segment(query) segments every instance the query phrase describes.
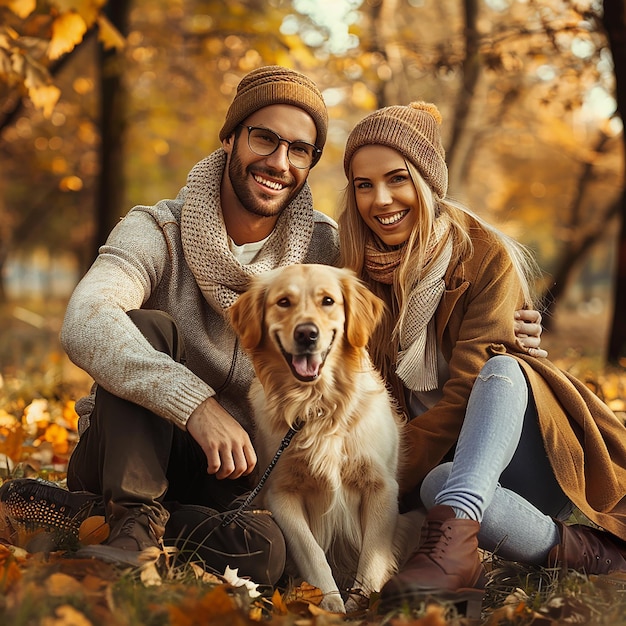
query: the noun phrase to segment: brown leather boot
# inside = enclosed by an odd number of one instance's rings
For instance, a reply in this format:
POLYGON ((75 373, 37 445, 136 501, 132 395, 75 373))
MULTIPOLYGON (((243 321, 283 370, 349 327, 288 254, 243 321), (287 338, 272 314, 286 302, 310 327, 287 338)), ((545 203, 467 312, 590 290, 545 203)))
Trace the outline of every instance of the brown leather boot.
POLYGON ((466 616, 470 619, 479 619, 486 580, 484 570, 479 557, 477 536, 480 526, 476 521, 456 518, 453 508, 445 505, 439 505, 432 508, 428 513, 422 528, 420 546, 398 574, 392 577, 381 589, 381 608, 386 611, 406 604, 413 605, 426 601, 429 597, 450 601, 457 605, 465 605, 466 616))
POLYGON ((128 509, 109 503, 109 511, 115 511, 110 516, 111 533, 106 544, 111 547, 124 550, 139 551, 154 547, 158 548, 162 547, 161 539, 164 533, 164 527, 155 522, 156 515, 150 515, 146 507, 128 509))
POLYGON ((127 507, 111 502, 106 504, 107 521, 112 528, 106 544, 85 546, 77 551, 75 555, 81 558, 97 558, 108 562, 138 567, 150 560, 158 560, 163 553, 163 540, 165 521, 156 510, 144 505, 137 507, 127 507))
POLYGON ((608 532, 598 529, 583 525, 567 525, 558 520, 554 520, 558 527, 562 542, 550 550, 548 557, 548 566, 553 567, 560 567, 564 575, 568 569, 575 570, 587 574, 607 574, 617 571, 626 572, 626 542, 608 532))

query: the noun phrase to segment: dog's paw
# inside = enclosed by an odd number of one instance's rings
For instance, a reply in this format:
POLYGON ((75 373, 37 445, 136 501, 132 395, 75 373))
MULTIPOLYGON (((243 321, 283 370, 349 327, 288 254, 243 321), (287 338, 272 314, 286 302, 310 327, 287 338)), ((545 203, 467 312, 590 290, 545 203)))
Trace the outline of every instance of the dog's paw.
POLYGON ((345 603, 345 607, 346 613, 350 614, 357 613, 361 613, 367 609, 369 605, 369 598, 359 593, 356 594, 350 594, 345 603))
POLYGON ((320 604, 320 607, 325 610, 330 612, 346 614, 346 608, 339 592, 337 591, 335 592, 331 592, 325 595, 320 604))

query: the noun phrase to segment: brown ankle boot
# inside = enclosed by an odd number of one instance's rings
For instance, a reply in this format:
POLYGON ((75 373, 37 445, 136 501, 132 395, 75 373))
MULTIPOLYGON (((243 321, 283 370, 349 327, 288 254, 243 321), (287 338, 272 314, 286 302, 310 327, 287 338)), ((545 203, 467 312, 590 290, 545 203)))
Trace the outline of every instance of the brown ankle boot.
POLYGON ((412 556, 399 573, 392 577, 381 589, 381 607, 385 610, 398 607, 405 603, 412 605, 422 602, 429 597, 450 601, 458 605, 466 604, 465 612, 469 619, 479 619, 486 578, 479 556, 477 535, 480 527, 478 522, 472 520, 456 518, 453 508, 443 505, 439 505, 429 510, 422 528, 420 546, 417 552, 412 556))
POLYGON ((626 542, 608 532, 583 525, 567 525, 555 519, 561 538, 561 543, 553 548, 548 555, 548 566, 553 567, 560 567, 565 575, 568 569, 575 570, 587 574, 607 574, 617 571, 626 572, 626 542))
POLYGON ((106 545, 124 550, 139 551, 154 547, 161 549, 165 523, 163 524, 157 511, 145 505, 134 507, 123 506, 110 501, 107 506, 107 519, 112 529, 106 545))

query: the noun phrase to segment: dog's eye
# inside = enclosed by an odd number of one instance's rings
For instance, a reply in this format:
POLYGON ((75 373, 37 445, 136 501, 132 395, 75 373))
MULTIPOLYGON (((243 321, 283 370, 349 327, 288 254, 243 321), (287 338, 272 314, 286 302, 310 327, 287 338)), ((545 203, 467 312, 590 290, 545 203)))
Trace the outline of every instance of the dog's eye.
POLYGON ((330 297, 329 296, 325 296, 322 300, 322 306, 331 306, 333 305, 335 301, 330 297))
POLYGON ((290 300, 286 297, 284 297, 279 300, 278 300, 277 304, 279 307, 286 308, 290 307, 290 300))

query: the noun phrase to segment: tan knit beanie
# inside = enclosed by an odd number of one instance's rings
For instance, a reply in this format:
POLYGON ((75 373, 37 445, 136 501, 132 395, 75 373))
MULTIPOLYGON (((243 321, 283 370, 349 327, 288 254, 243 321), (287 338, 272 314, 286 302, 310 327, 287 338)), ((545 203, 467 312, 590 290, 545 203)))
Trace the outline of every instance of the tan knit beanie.
POLYGON ((220 140, 226 139, 238 125, 254 112, 264 107, 277 104, 287 104, 295 106, 304 110, 313 118, 317 131, 315 145, 321 149, 326 141, 328 121, 328 112, 321 93, 313 81, 299 72, 280 66, 265 66, 252 71, 242 78, 237 88, 236 94, 227 112, 224 124, 219 135, 220 140))
POLYGON ((416 166, 420 173, 439 197, 444 198, 447 192, 448 180, 448 171, 440 132, 441 116, 435 104, 423 102, 413 102, 407 106, 391 106, 380 109, 368 115, 356 125, 349 135, 346 145, 344 157, 344 169, 347 177, 349 173, 350 163, 355 152, 364 145, 380 144, 395 149, 416 166))

